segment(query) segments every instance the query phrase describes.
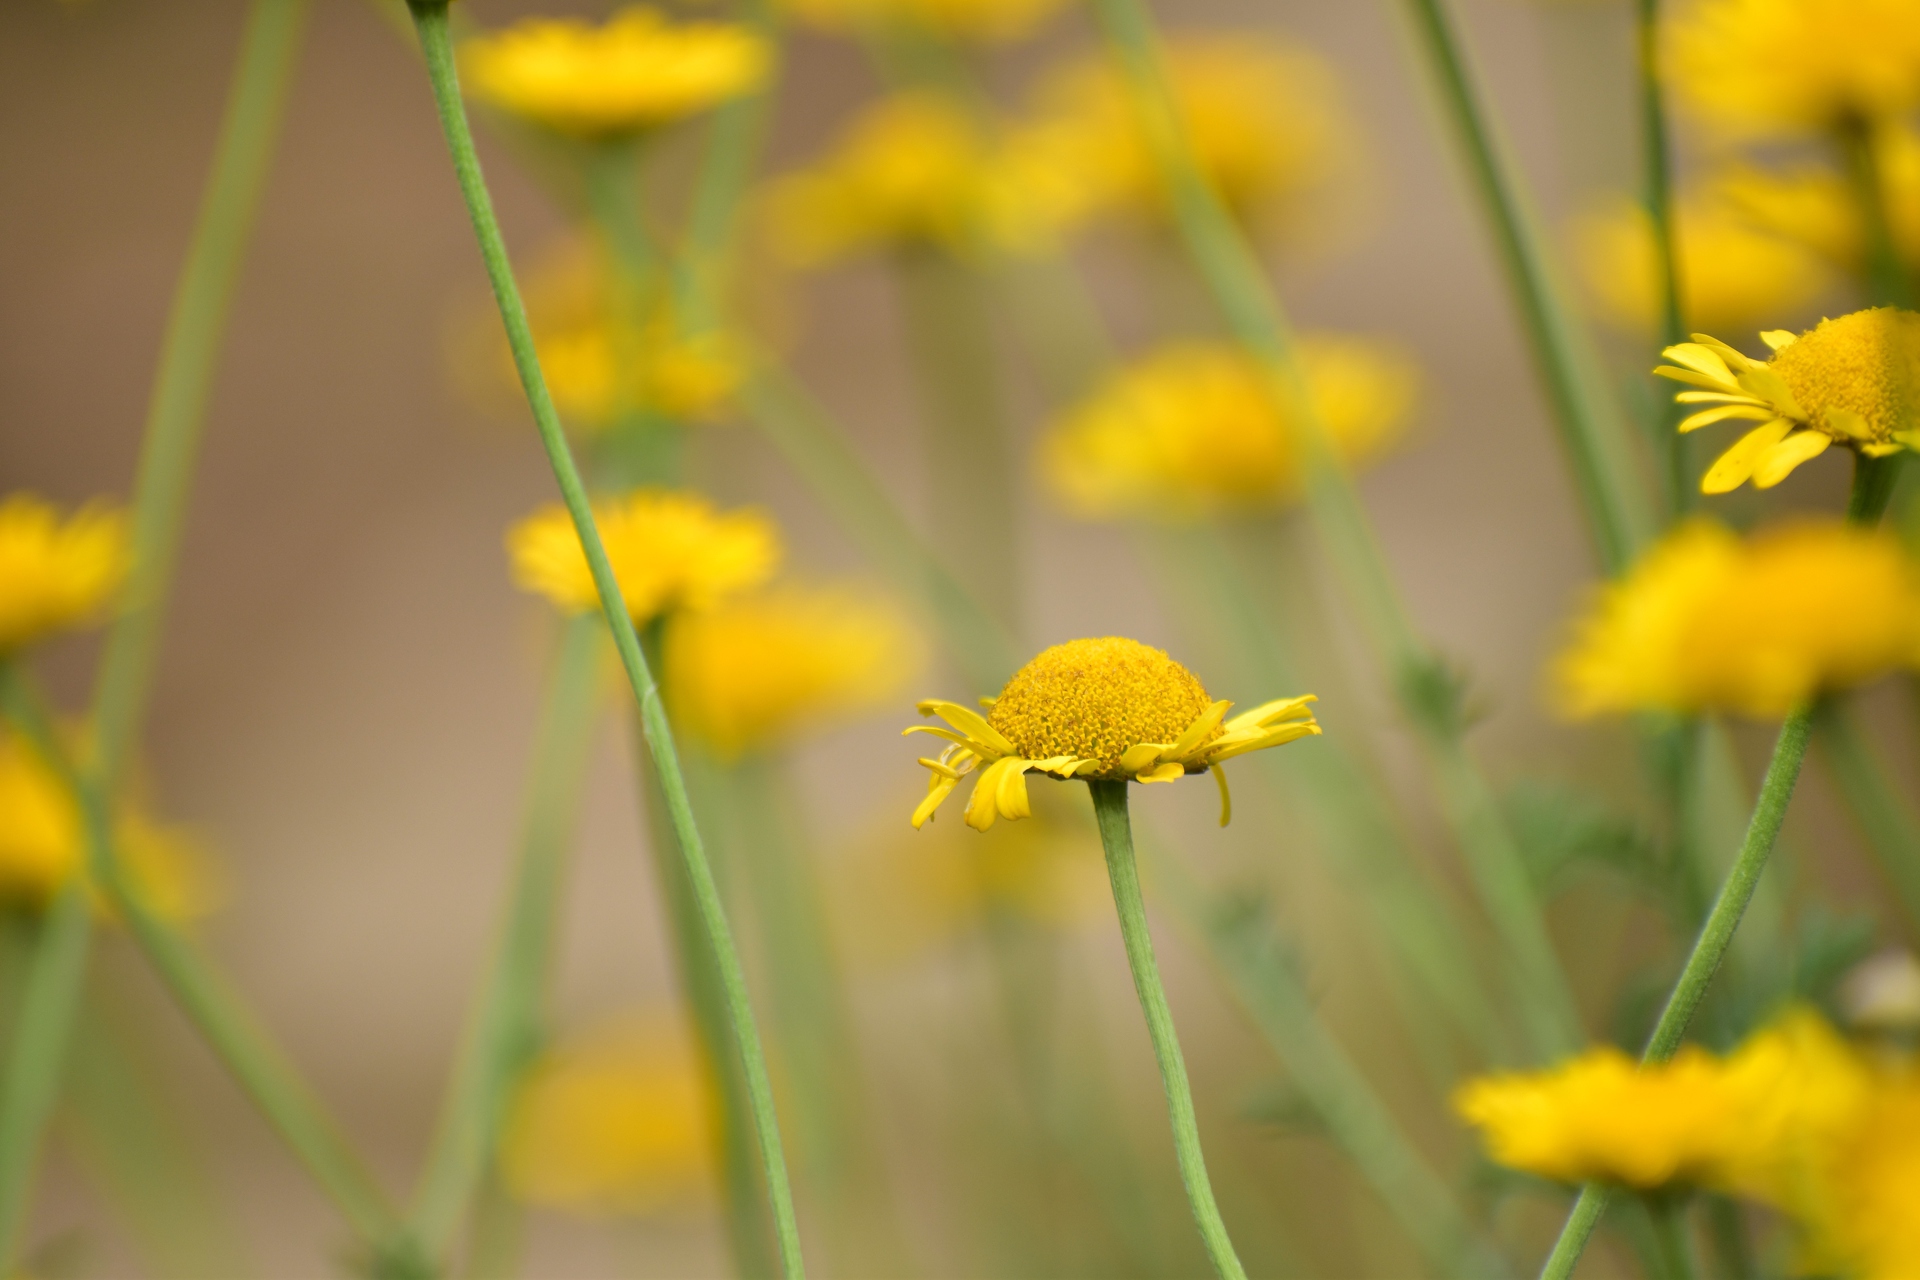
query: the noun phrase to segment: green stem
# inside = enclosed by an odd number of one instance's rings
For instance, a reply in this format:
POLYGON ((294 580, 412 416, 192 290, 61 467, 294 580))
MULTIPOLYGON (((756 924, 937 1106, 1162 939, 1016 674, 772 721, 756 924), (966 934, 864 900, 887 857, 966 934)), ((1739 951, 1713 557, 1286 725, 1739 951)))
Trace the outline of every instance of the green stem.
MULTIPOLYGON (((1636 45, 1642 138, 1643 198, 1653 236, 1662 347, 1684 342, 1689 334, 1682 306, 1682 285, 1672 193, 1670 149, 1659 60, 1660 0, 1636 0, 1636 45)), ((1666 441, 1669 507, 1676 516, 1686 513, 1698 498, 1690 460, 1690 437, 1673 429, 1677 415, 1670 398, 1662 396, 1662 421, 1666 441)))
POLYGON ((1644 1198, 1652 1227, 1653 1245, 1666 1280, 1696 1280, 1697 1272, 1687 1219, 1687 1198, 1668 1195, 1651 1195, 1644 1198))
POLYGON ((1133 849, 1126 780, 1088 780, 1103 845, 1119 921, 1132 976, 1161 1073, 1182 1180, 1204 1244, 1217 1274, 1224 1280, 1245 1280, 1245 1272, 1235 1253, 1216 1204, 1205 1167, 1187 1073, 1156 964, 1133 849))
POLYGON ((1407 0, 1412 22, 1462 146, 1470 174, 1484 204, 1513 294, 1608 576, 1622 570, 1651 532, 1652 519, 1635 472, 1625 426, 1604 399, 1603 384, 1552 276, 1544 240, 1527 206, 1511 163, 1500 149, 1442 0, 1407 0))
POLYGON ((1849 117, 1838 127, 1838 141, 1847 169, 1863 231, 1864 269, 1871 304, 1912 308, 1915 304, 1914 285, 1902 257, 1891 223, 1885 179, 1874 125, 1861 117, 1849 117))
POLYGON ((445 0, 414 0, 410 5, 453 165, 540 437, 585 553, 621 662, 638 705, 643 727, 707 940, 721 973, 728 1015, 746 1081, 785 1274, 792 1280, 805 1274, 787 1169, 765 1061, 740 962, 695 820, 659 690, 650 672, 594 520, 590 502, 541 372, 526 314, 476 152, 459 87, 445 0))
POLYGON ((490 1166, 500 1125, 516 1081, 541 1044, 542 1018, 565 871, 598 704, 603 641, 599 620, 588 615, 569 622, 549 683, 535 746, 516 867, 488 979, 476 1002, 472 1023, 453 1073, 441 1124, 429 1151, 411 1219, 420 1242, 436 1256, 444 1256, 490 1166))
POLYGON ((1723 1280, 1748 1280, 1757 1273, 1740 1202, 1723 1195, 1709 1195, 1705 1204, 1709 1230, 1716 1260, 1716 1274, 1723 1280))
POLYGON ((1911 929, 1920 930, 1920 820, 1909 806, 1852 707, 1837 700, 1824 707, 1818 723, 1819 738, 1829 763, 1831 776, 1881 870, 1894 887, 1911 929))

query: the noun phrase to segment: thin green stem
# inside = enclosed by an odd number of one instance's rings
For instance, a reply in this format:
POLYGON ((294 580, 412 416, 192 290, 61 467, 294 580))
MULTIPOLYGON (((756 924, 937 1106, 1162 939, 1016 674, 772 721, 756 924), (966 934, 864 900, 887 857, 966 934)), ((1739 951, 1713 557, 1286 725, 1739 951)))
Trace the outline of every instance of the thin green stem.
POLYGON ((1652 516, 1634 466, 1625 424, 1604 397, 1603 384, 1576 324, 1554 281, 1543 237, 1527 205, 1512 163, 1502 152, 1442 0, 1407 0, 1412 24, 1436 82, 1446 115, 1452 120, 1474 184, 1482 200, 1508 280, 1606 571, 1611 576, 1623 568, 1652 532, 1652 516))
POLYGON ((1102 841, 1126 953, 1163 1082, 1182 1181, 1210 1260, 1221 1280, 1245 1280, 1245 1272, 1233 1248, 1215 1201, 1205 1166, 1186 1069, 1155 960, 1134 853, 1125 780, 1090 780, 1088 784, 1102 841))
POLYGON ((1689 1201, 1681 1196, 1653 1195, 1644 1198, 1652 1228, 1653 1245, 1665 1280, 1696 1280, 1697 1272, 1687 1216, 1689 1201))
MULTIPOLYGON (((1660 0, 1636 0, 1636 49, 1642 140, 1643 198, 1653 239, 1662 347, 1684 342, 1689 335, 1682 303, 1682 281, 1671 180, 1672 166, 1659 58, 1660 0)), ((1676 414, 1670 398, 1662 397, 1667 456, 1669 509, 1677 516, 1689 510, 1697 498, 1690 457, 1690 437, 1674 430, 1676 414)))
POLYGON ((441 1123, 427 1158, 411 1219, 420 1243, 437 1257, 445 1254, 486 1175, 514 1083, 539 1048, 543 1036, 542 1017, 565 872, 598 705, 603 636, 598 619, 588 616, 569 622, 552 671, 534 749, 518 855, 507 906, 485 986, 478 994, 471 1026, 454 1069, 441 1123))
POLYGON ((650 672, 594 520, 590 502, 541 372, 530 328, 475 148, 461 98, 445 0, 415 0, 411 8, 453 165, 543 445, 585 553, 627 678, 638 704, 643 727, 705 932, 721 975, 729 1019, 746 1079, 785 1274, 792 1280, 805 1274, 787 1169, 762 1048, 738 955, 695 820, 659 690, 650 672))
POLYGON ((1863 235, 1863 270, 1871 304, 1912 308, 1915 304, 1914 286, 1893 231, 1878 136, 1873 122, 1852 116, 1839 124, 1837 137, 1852 188, 1863 235))
POLYGON ((1915 815, 1853 708, 1837 700, 1824 707, 1817 726, 1820 744, 1829 764, 1829 772, 1882 873, 1894 888, 1911 930, 1920 930, 1920 818, 1915 815))

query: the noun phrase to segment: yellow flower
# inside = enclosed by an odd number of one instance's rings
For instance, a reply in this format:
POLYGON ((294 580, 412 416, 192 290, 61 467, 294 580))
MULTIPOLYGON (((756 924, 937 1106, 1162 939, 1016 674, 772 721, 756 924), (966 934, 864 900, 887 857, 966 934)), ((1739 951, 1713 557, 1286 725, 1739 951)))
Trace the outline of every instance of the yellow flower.
MULTIPOLYGON (((629 612, 637 623, 680 609, 707 608, 729 595, 761 585, 771 576, 781 557, 780 535, 769 517, 753 508, 720 513, 701 495, 642 487, 622 499, 595 504, 596 522, 629 612)), ((514 581, 523 589, 543 595, 568 613, 596 610, 600 604, 585 555, 566 508, 554 503, 518 523, 507 534, 514 581)))
POLYGON ((1601 591, 1554 668, 1560 703, 1575 717, 1655 709, 1678 712, 1729 711, 1757 717, 1777 717, 1816 693, 1852 687, 1920 660, 1920 591, 1914 568, 1893 536, 1830 522, 1791 523, 1744 539, 1709 521, 1685 523, 1645 555, 1622 580, 1601 591))
POLYGON ((1020 39, 1054 16, 1063 6, 1065 0, 781 0, 781 7, 807 23, 829 31, 843 32, 906 27, 967 43, 998 43, 1020 39))
POLYGON ((1709 405, 1678 424, 1683 433, 1728 419, 1759 422, 1717 460, 1702 480, 1702 493, 1726 493, 1751 479, 1757 488, 1769 488, 1836 442, 1869 457, 1884 457, 1920 442, 1920 314, 1889 307, 1871 309, 1828 320, 1802 335, 1776 330, 1760 334, 1774 354, 1760 362, 1703 333, 1662 353, 1682 367, 1660 366, 1654 372, 1695 389, 1676 394, 1680 403, 1709 405))
POLYGON ((1077 192, 1047 157, 995 137, 989 127, 961 105, 933 92, 895 94, 868 107, 851 123, 830 155, 776 183, 769 196, 770 227, 780 254, 796 266, 817 266, 862 250, 930 248, 963 255, 1035 248, 1070 214, 1077 192))
POLYGON ((82 624, 100 615, 124 581, 132 563, 125 521, 120 513, 100 504, 88 505, 63 522, 54 506, 23 492, 0 498, 0 658, 62 629, 82 624))
POLYGON ((484 101, 561 133, 590 138, 612 138, 669 123, 757 89, 766 80, 772 56, 764 39, 738 24, 705 22, 673 23, 657 9, 636 6, 623 9, 601 27, 574 19, 528 19, 502 31, 465 40, 460 51, 461 70, 471 93, 484 101))
MULTIPOLYGON (((69 878, 83 872, 87 855, 83 824, 77 800, 48 765, 25 744, 10 735, 0 734, 0 899, 42 907, 69 878)), ((207 915, 225 894, 217 870, 196 839, 182 829, 158 824, 139 805, 127 804, 116 821, 115 851, 135 891, 157 914, 176 921, 207 915)))
MULTIPOLYGON (((1739 327, 1804 306, 1828 287, 1829 278, 1820 261, 1801 243, 1762 229, 1719 200, 1693 198, 1680 201, 1675 212, 1683 314, 1705 329, 1739 327)), ((1659 325, 1662 307, 1651 222, 1642 205, 1623 200, 1582 217, 1575 225, 1577 260, 1589 287, 1610 319, 1649 333, 1659 325)))
POLYGON ((1665 31, 1668 74, 1677 90, 1704 115, 1729 131, 1743 133, 1827 128, 1848 117, 1872 119, 1902 112, 1920 102, 1920 28, 1909 0, 1696 0, 1673 13, 1665 31))
POLYGON ((725 760, 769 748, 801 729, 822 726, 888 701, 922 664, 920 639, 898 608, 883 598, 853 589, 812 589, 790 586, 735 599, 708 611, 676 616, 666 637, 667 698, 678 724, 725 760))
POLYGON ((1817 1273, 1842 1273, 1864 1280, 1907 1280, 1920 1274, 1920 1188, 1920 1080, 1910 1074, 1883 1082, 1860 1112, 1858 1122, 1826 1151, 1810 1193, 1795 1211, 1807 1232, 1807 1270, 1817 1273))
POLYGON ((991 703, 987 717, 952 701, 926 700, 917 705, 922 715, 937 716, 952 727, 913 726, 904 733, 929 733, 950 742, 938 758, 919 760, 930 772, 928 795, 913 814, 913 826, 922 827, 966 773, 979 771, 966 814, 966 824, 984 832, 1002 815, 1011 820, 1030 816, 1025 774, 1032 769, 1060 778, 1123 779, 1147 783, 1173 781, 1187 774, 1212 770, 1222 797, 1222 826, 1230 819, 1230 798, 1221 765, 1228 759, 1321 732, 1309 708, 1313 695, 1271 701, 1227 720, 1231 702, 1211 700, 1198 679, 1163 652, 1127 638, 1080 639, 1046 649, 1018 672, 991 703))
MULTIPOLYGON (((1855 274, 1865 270, 1867 237, 1858 199, 1846 177, 1830 168, 1804 164, 1775 169, 1741 163, 1728 165, 1709 180, 1718 200, 1753 225, 1799 244, 1855 274)), ((1902 120, 1877 128, 1873 139, 1890 233, 1903 261, 1920 264, 1920 132, 1902 120)))
MULTIPOLYGON (((1299 224, 1309 198, 1326 193, 1352 166, 1359 147, 1336 72, 1319 54, 1298 45, 1244 33, 1172 35, 1165 47, 1165 68, 1196 162, 1222 197, 1245 220, 1299 224)), ((1088 207, 1128 210, 1158 219, 1167 215, 1166 195, 1125 77, 1108 59, 1094 54, 1065 63, 1042 80, 1030 129, 1035 149, 1051 156, 1054 169, 1080 177, 1088 207)))
MULTIPOLYGON (((1271 382, 1255 361, 1231 344, 1190 342, 1168 345, 1123 369, 1053 424, 1039 446, 1039 471, 1067 508, 1088 519, 1141 515, 1177 519, 1213 512, 1257 510, 1296 500, 1301 488, 1300 462, 1291 427, 1275 401, 1271 382)), ((1359 466, 1383 452, 1401 433, 1419 384, 1416 366, 1396 348, 1363 339, 1322 335, 1304 339, 1301 352, 1309 384, 1333 448, 1343 462, 1359 466)))
POLYGON ((663 1017, 617 1023, 550 1050, 527 1072, 503 1132, 500 1161, 504 1179, 515 1195, 531 1203, 591 1214, 651 1212, 706 1195, 712 1166, 712 1084, 709 1071, 675 1025, 663 1017))

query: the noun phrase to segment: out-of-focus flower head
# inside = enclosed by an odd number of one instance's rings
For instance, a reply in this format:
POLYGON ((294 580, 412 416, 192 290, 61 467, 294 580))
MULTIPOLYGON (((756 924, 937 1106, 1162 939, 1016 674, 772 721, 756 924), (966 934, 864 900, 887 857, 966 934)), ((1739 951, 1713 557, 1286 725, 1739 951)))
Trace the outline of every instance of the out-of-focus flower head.
POLYGON ((1905 1280, 1920 1273, 1920 1216, 1913 1207, 1920 1202, 1920 1079, 1909 1072, 1883 1080, 1841 1138, 1828 1144, 1803 1185, 1803 1193, 1788 1205, 1806 1232, 1804 1263, 1809 1274, 1847 1274, 1865 1280, 1905 1280))
MULTIPOLYGON (((1780 168, 1764 168, 1744 161, 1729 164, 1710 179, 1710 186, 1721 203, 1753 225, 1800 244, 1849 272, 1859 273, 1865 270, 1867 236, 1861 217, 1860 203, 1845 177, 1831 168, 1803 163, 1780 168)), ((1889 123, 1876 131, 1873 139, 1889 231, 1900 256, 1909 266, 1920 263, 1920 132, 1905 120, 1889 123)))
POLYGON ((968 44, 1002 43, 1018 40, 1030 34, 1064 7, 1064 0, 781 0, 779 7, 812 26, 838 33, 906 30, 968 44))
MULTIPOLYGON (((1321 55, 1297 44, 1250 33, 1175 33, 1166 40, 1163 65, 1199 169, 1239 217, 1250 224, 1297 232, 1315 223, 1318 204, 1356 171, 1359 143, 1337 73, 1321 55)), ((1048 167, 1077 179, 1086 211, 1122 211, 1162 221, 1168 216, 1167 196, 1126 77, 1106 56, 1092 53, 1066 62, 1041 80, 1026 135, 1030 149, 1051 159, 1048 167)))
MULTIPOLYGON (((642 487, 621 498, 595 503, 595 520, 628 609, 637 624, 678 610, 710 608, 728 596, 760 586, 771 577, 783 554, 778 529, 768 515, 751 507, 721 513, 701 494, 642 487)), ((546 597, 566 613, 583 613, 599 608, 599 599, 584 552, 565 507, 553 503, 511 527, 506 540, 516 585, 546 597)))
POLYGON ((786 585, 759 594, 736 597, 710 610, 676 616, 666 636, 667 701, 678 725, 724 760, 777 746, 799 732, 820 729, 890 700, 920 668, 924 658, 922 641, 904 613, 888 598, 852 587, 814 588, 786 585))
POLYGON ((1790 522, 1744 539, 1715 523, 1697 519, 1678 528, 1647 553, 1620 581, 1603 589, 1577 623, 1573 641, 1554 666, 1557 701, 1575 717, 1643 711, 1730 712, 1756 717, 1779 717, 1814 694, 1851 687, 1920 661, 1920 578, 1895 537, 1830 521, 1790 522))
MULTIPOLYGON (((0 732, 0 900, 40 909, 73 876, 83 874, 88 857, 79 802, 53 769, 29 745, 13 735, 0 732)), ((225 895, 220 875, 198 840, 185 830, 156 822, 139 803, 123 803, 115 825, 115 850, 134 890, 158 915, 175 920, 195 919, 212 912, 225 895)))
POLYGON ((1760 334, 1774 354, 1760 362, 1704 333, 1662 352, 1676 364, 1656 368, 1654 373, 1693 388, 1675 395, 1679 403, 1707 405, 1678 424, 1682 433, 1728 420, 1759 422, 1718 458, 1702 480, 1702 493, 1727 493, 1751 479, 1756 488, 1772 488, 1801 465, 1837 443, 1873 459, 1920 446, 1920 314, 1884 306, 1826 320, 1801 336, 1775 329, 1760 334))
MULTIPOLYGON (((1695 196, 1678 202, 1674 214, 1683 315, 1705 330, 1743 328, 1806 306, 1831 282, 1822 262, 1802 243, 1759 226, 1723 201, 1695 196)), ((1574 228, 1577 259, 1587 285, 1610 320, 1644 333, 1657 330, 1663 307, 1651 219, 1642 205, 1624 198, 1579 218, 1574 228)))
POLYGON ((1703 116, 1730 133, 1753 135, 1829 128, 1847 118, 1887 118, 1920 104, 1920 28, 1909 0, 1695 0, 1675 8, 1664 30, 1667 74, 1680 95, 1703 116))
POLYGON ((712 1074, 673 1019, 659 1015, 615 1023, 566 1042, 549 1051, 526 1073, 503 1133, 500 1161, 505 1182, 525 1202, 587 1214, 644 1214, 698 1201, 709 1193, 712 1164, 712 1074))
MULTIPOLYGON (((1272 382, 1254 359, 1232 344, 1190 342, 1168 345, 1125 367, 1054 423, 1039 446, 1039 469, 1048 486, 1068 509, 1091 520, 1135 516, 1180 520, 1217 512, 1259 511, 1295 500, 1301 490, 1301 466, 1293 428, 1276 402, 1272 382)), ((1314 335, 1303 340, 1300 353, 1312 395, 1336 455, 1351 467, 1368 463, 1397 440, 1410 414, 1419 381, 1416 365, 1394 346, 1361 338, 1314 335)))
POLYGON ((776 250, 794 266, 813 267, 862 251, 928 249, 964 256, 1031 250, 1044 244, 1072 215, 1082 197, 1070 174, 1030 147, 1003 139, 978 114, 938 92, 914 91, 894 95, 868 106, 851 122, 832 151, 812 165, 780 179, 769 192, 768 213, 776 250))
POLYGON ((54 506, 28 493, 13 493, 0 500, 0 658, 61 630, 85 624, 101 615, 123 583, 132 564, 126 520, 120 512, 103 504, 89 504, 63 520, 54 506))
POLYGON ((1231 819, 1230 797, 1222 765, 1226 760, 1321 733, 1312 711, 1313 694, 1273 700, 1228 719, 1231 702, 1211 699, 1198 678, 1162 651, 1124 637, 1074 640, 1045 649, 1015 674, 983 715, 967 706, 936 699, 918 703, 922 716, 937 716, 949 727, 913 726, 905 734, 926 733, 949 742, 939 757, 919 760, 929 772, 929 793, 912 815, 912 826, 922 828, 967 773, 978 773, 965 816, 966 825, 986 832, 1000 816, 1013 821, 1031 816, 1025 773, 1036 770, 1057 777, 1171 783, 1191 773, 1212 772, 1221 795, 1221 826, 1231 819))
POLYGON ((675 23, 657 9, 636 5, 621 10, 602 26, 575 19, 531 18, 497 32, 467 39, 460 48, 461 72, 470 93, 481 100, 560 133, 590 139, 615 138, 662 126, 753 91, 766 81, 772 54, 764 38, 739 24, 707 22, 675 23))

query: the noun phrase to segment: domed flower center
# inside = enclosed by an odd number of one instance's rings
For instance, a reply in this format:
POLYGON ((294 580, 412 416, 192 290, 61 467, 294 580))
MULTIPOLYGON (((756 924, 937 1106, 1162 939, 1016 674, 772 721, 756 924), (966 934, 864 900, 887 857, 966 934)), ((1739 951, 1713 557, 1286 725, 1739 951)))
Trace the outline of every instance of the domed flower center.
POLYGON ((989 722, 1029 760, 1065 756, 1101 761, 1101 768, 1092 776, 1121 777, 1120 757, 1127 748, 1142 743, 1174 743, 1212 702, 1199 680, 1162 651, 1125 638, 1080 639, 1048 648, 1021 669, 1003 689, 989 716, 989 722))
POLYGON ((1844 441, 1850 436, 1828 420, 1833 411, 1852 412, 1864 423, 1870 443, 1889 443, 1896 432, 1920 429, 1920 314, 1889 307, 1857 312, 1822 323, 1773 355, 1768 366, 1779 375, 1815 427, 1844 441))

